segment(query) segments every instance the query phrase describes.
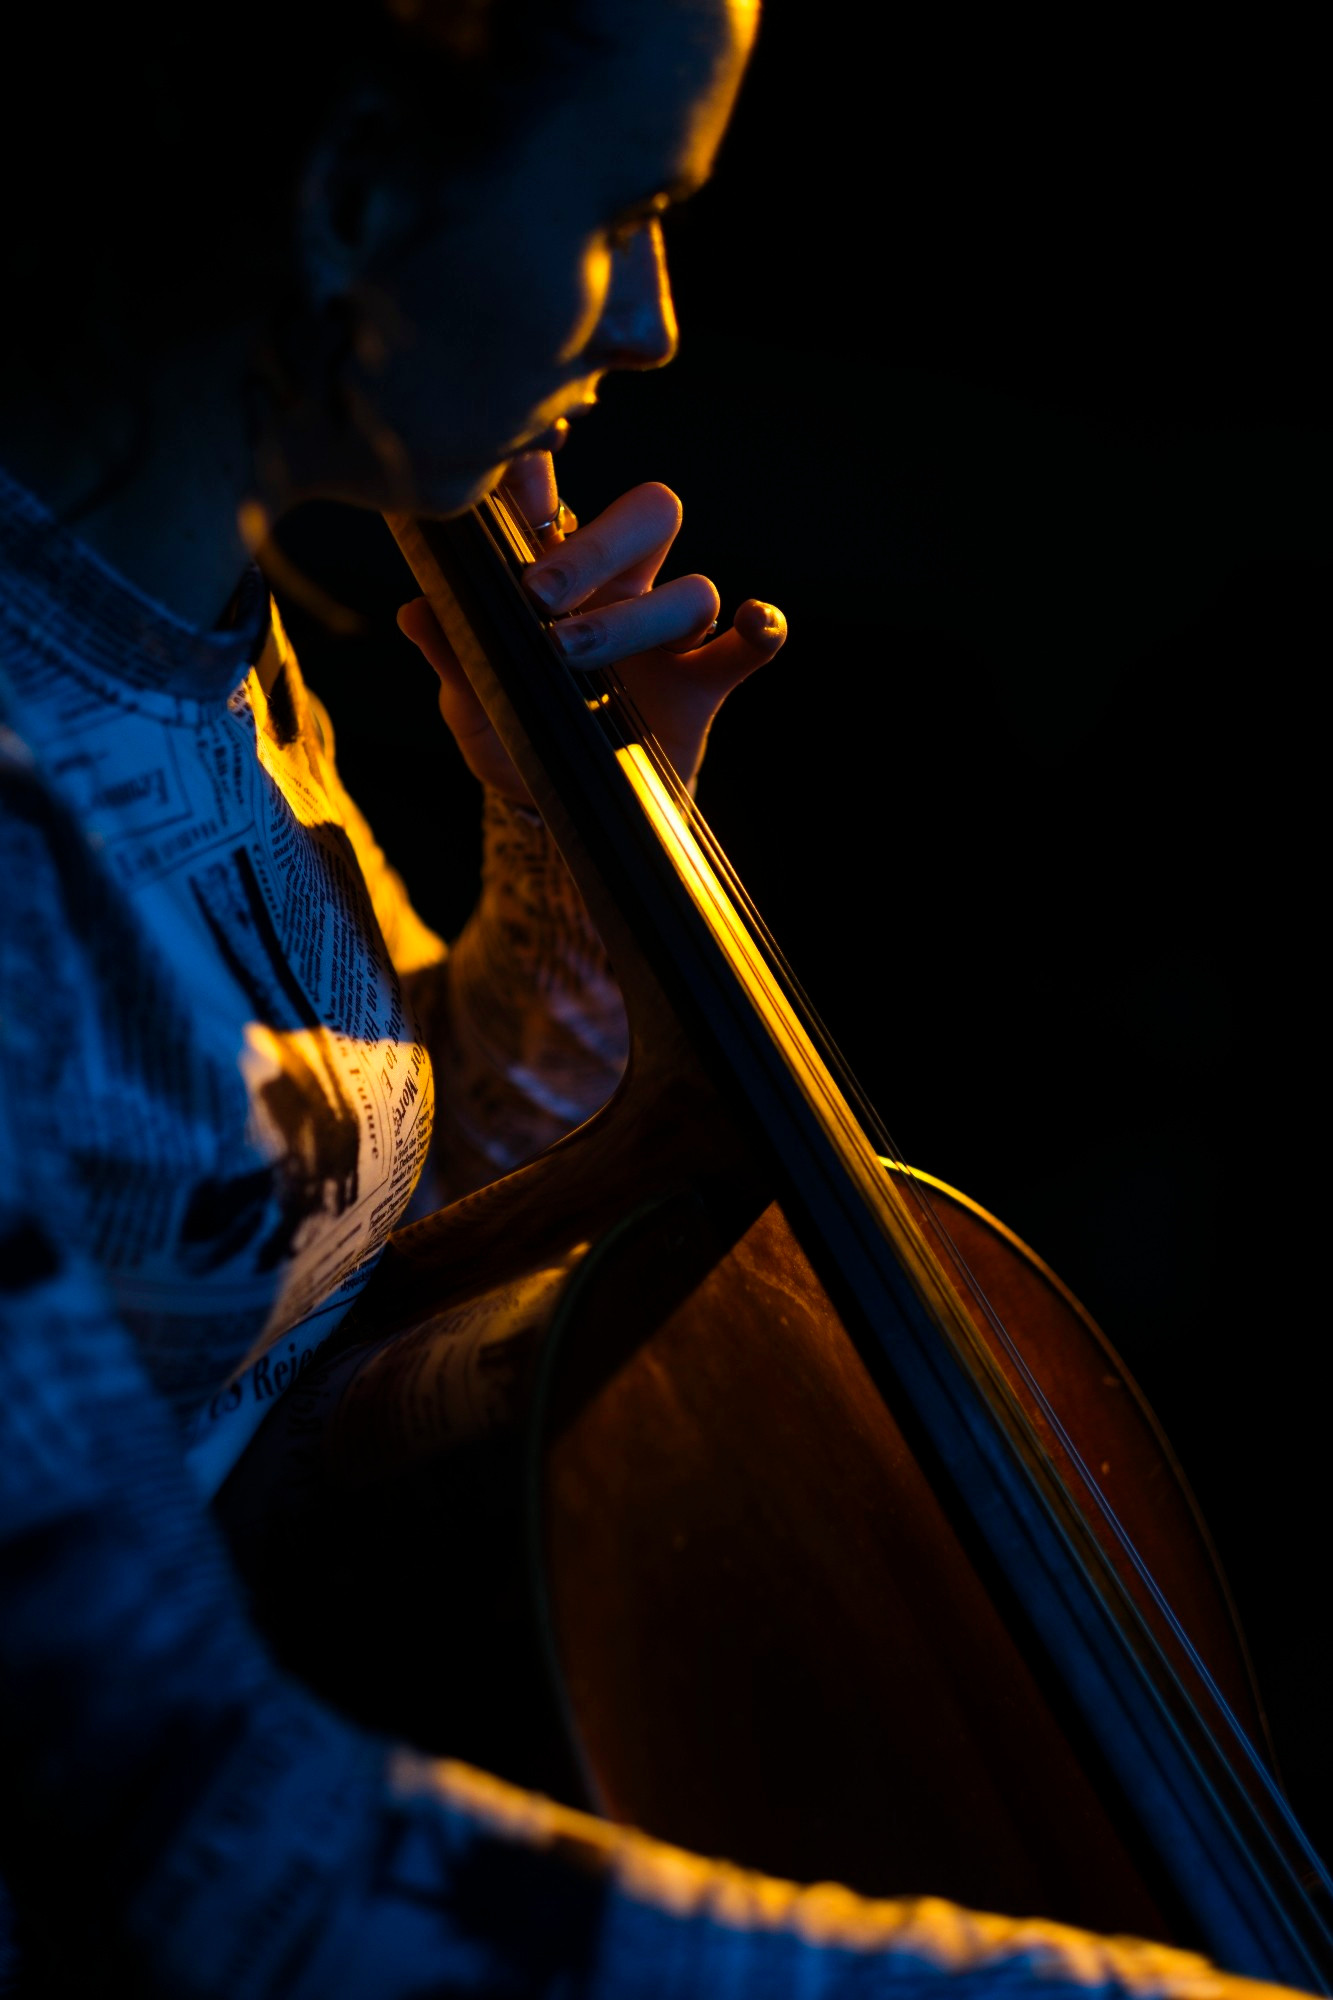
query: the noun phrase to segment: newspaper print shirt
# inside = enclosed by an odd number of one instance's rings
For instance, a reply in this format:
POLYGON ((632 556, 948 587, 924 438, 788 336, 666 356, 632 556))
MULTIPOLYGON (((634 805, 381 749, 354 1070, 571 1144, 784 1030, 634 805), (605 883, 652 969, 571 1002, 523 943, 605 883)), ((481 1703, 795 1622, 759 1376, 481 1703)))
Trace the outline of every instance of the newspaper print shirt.
POLYGON ((595 934, 536 817, 487 797, 485 895, 456 959, 420 920, 337 775, 330 718, 307 688, 257 570, 243 579, 229 630, 197 633, 145 598, 0 473, 0 699, 11 782, 31 798, 27 817, 7 812, 0 835, 8 923, 26 942, 7 1055, 44 1075, 42 1130, 22 1139, 55 1153, 69 1234, 98 1267, 157 1387, 188 1432, 191 1462, 203 1491, 213 1491, 267 1411, 351 1305, 424 1174, 435 1121, 434 1041, 452 1098, 425 1199, 429 1204, 489 1178, 578 1122, 611 1092, 625 1057, 623 1010, 595 934), (70 893, 53 882, 51 848, 75 849, 106 940, 95 982, 69 974, 70 893))
POLYGON ((13 502, 2 652, 12 760, 28 754, 49 790, 50 828, 90 848, 105 921, 120 933, 103 966, 110 990, 70 992, 63 962, 62 917, 39 853, 47 835, 34 821, 6 827, 6 902, 30 942, 30 1059, 50 1073, 43 1143, 64 1151, 70 1216, 142 1351, 152 1379, 181 1418, 302 1323, 301 1348, 345 1311, 411 1194, 431 1136, 433 1097, 429 1059, 407 1022, 400 979, 382 939, 352 840, 331 809, 316 720, 257 574, 246 578, 233 631, 199 635, 178 625, 30 512, 16 534, 13 502))

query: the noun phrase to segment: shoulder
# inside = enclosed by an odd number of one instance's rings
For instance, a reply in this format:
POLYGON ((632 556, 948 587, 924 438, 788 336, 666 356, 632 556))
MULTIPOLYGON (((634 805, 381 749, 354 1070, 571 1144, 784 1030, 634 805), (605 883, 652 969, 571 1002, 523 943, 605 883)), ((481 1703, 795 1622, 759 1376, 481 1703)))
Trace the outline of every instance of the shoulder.
POLYGON ((252 673, 252 686, 256 684, 262 701, 262 728, 281 749, 302 741, 323 755, 333 757, 332 725, 323 705, 306 685, 295 649, 283 624, 277 604, 270 597, 270 619, 267 636, 252 673))

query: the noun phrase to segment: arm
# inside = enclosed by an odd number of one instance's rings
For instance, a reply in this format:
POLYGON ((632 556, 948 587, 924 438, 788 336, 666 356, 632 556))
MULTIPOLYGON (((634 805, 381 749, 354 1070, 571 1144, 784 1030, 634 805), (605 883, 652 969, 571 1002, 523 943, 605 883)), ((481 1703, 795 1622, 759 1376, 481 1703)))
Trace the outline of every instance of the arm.
POLYGON ((499 1176, 586 1119, 612 1094, 624 1070, 629 1043, 624 1008, 609 963, 563 862, 537 816, 488 785, 484 795, 482 892, 477 908, 446 958, 405 980, 437 1076, 436 1170, 438 1200, 451 1200, 499 1176))

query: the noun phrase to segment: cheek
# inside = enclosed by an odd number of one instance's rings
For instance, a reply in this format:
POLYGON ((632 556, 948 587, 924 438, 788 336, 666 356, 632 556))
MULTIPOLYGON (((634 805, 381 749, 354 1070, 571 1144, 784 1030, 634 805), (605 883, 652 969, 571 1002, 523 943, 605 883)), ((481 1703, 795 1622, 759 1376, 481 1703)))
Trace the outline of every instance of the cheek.
POLYGON ((478 262, 468 294, 471 306, 460 317, 469 334, 475 368, 490 376, 503 373, 514 389, 549 394, 588 347, 605 312, 613 271, 612 257, 600 235, 591 239, 571 238, 553 229, 545 234, 511 238, 505 258, 478 262))
POLYGON ((568 288, 569 314, 562 341, 554 358, 563 364, 576 359, 589 344, 605 310, 612 276, 612 260, 606 245, 599 240, 583 245, 570 259, 568 288))
POLYGON ((382 366, 367 384, 370 399, 389 428, 421 450, 428 439, 462 439, 496 449, 569 378, 571 367, 588 347, 605 310, 613 261, 601 235, 585 236, 553 223, 536 228, 530 215, 521 227, 493 226, 447 239, 398 266, 384 284, 382 366))

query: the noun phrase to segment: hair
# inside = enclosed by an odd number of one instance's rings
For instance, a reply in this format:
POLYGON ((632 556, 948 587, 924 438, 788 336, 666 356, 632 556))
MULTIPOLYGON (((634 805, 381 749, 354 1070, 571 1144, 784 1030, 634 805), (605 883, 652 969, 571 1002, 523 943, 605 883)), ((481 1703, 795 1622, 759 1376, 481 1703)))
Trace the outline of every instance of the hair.
POLYGON ((25 22, 23 68, 12 65, 2 138, 8 307, 0 340, 6 367, 52 373, 109 342, 139 353, 279 291, 290 261, 289 228, 299 170, 335 104, 350 90, 379 85, 396 108, 399 140, 444 166, 469 162, 502 140, 569 67, 606 43, 592 23, 593 0, 351 0, 334 11, 302 0, 232 0, 227 8, 126 8, 76 1, 34 7, 25 22))

